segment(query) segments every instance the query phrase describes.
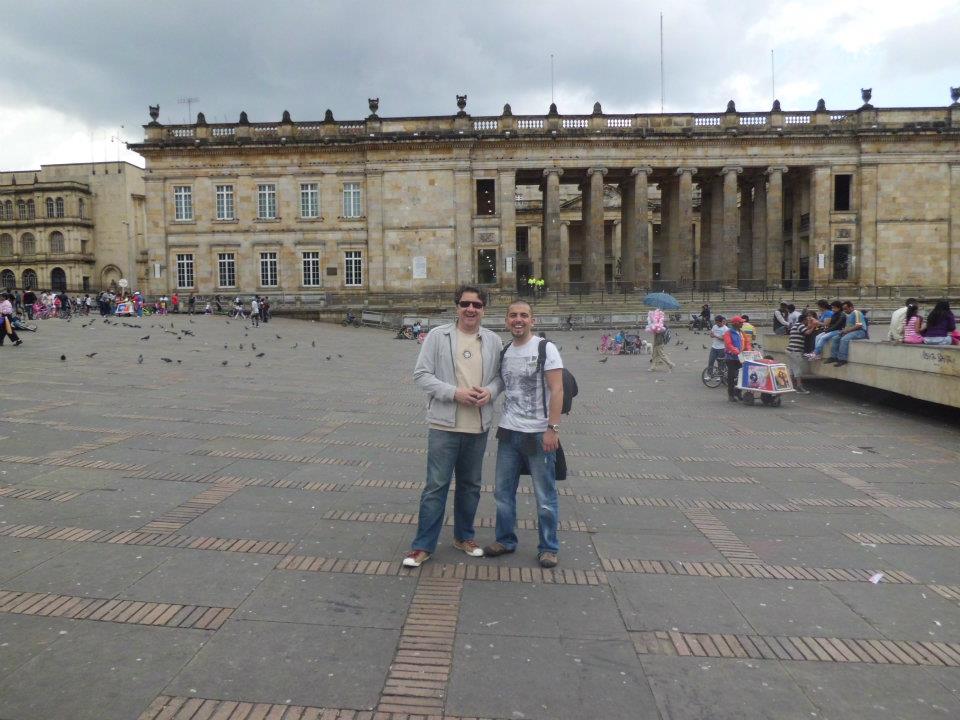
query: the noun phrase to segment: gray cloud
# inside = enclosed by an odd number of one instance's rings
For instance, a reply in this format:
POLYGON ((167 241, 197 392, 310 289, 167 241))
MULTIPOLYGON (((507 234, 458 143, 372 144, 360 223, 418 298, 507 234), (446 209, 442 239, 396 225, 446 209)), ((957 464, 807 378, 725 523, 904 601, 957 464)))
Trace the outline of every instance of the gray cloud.
MULTIPOLYGON (((364 117, 367 96, 380 96, 382 116, 455 113, 454 94, 468 92, 471 114, 498 114, 506 101, 516 113, 543 113, 549 100, 549 54, 555 53, 557 100, 562 113, 590 113, 593 100, 600 100, 607 113, 659 107, 658 9, 640 2, 547 3, 492 0, 469 4, 450 2, 289 2, 266 5, 262 1, 133 3, 125 2, 23 3, 1 0, 0 5, 0 91, 7 101, 56 108, 92 126, 126 125, 131 139, 140 135, 135 126, 147 121, 146 105, 160 102, 163 122, 180 122, 187 113, 175 100, 184 95, 201 97, 192 111, 203 110, 210 121, 235 118, 243 108, 253 120, 274 121, 288 108, 296 120, 320 119, 328 106, 339 119, 364 117)), ((717 111, 729 100, 734 77, 748 78, 758 97, 766 98, 769 85, 769 49, 776 40, 747 32, 771 4, 762 2, 714 3, 687 1, 670 4, 665 11, 668 111, 717 111)), ((864 75, 886 74, 873 84, 897 88, 897 96, 884 96, 884 104, 943 104, 947 87, 934 97, 909 97, 913 84, 897 80, 931 67, 958 75, 958 59, 944 26, 935 23, 911 28, 876 53, 863 54, 864 67, 850 67, 850 58, 812 38, 779 47, 784 85, 806 81, 827 88, 829 107, 855 107, 864 75)), ((817 97, 783 97, 785 107, 812 107, 817 97)), ((740 110, 764 110, 769 106, 749 107, 739 101, 740 110)))

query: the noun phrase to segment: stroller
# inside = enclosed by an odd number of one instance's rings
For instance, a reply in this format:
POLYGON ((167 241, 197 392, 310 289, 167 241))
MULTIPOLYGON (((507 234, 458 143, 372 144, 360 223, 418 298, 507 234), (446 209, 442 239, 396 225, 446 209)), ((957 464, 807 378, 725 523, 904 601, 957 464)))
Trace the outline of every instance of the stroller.
POLYGON ((639 335, 633 334, 626 335, 623 349, 623 353, 633 355, 641 354, 642 350, 642 344, 639 335))
POLYGON ((689 330, 709 330, 711 325, 699 314, 690 313, 689 330))

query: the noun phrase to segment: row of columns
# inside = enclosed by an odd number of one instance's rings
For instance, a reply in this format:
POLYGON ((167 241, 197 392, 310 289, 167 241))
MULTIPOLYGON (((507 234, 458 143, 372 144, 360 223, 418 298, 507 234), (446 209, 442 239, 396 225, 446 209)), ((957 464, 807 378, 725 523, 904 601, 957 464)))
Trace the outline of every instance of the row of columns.
MULTIPOLYGON (((658 170, 661 200, 661 230, 667 247, 661 263, 661 278, 685 283, 697 279, 736 285, 738 278, 764 279, 769 285, 780 281, 783 256, 783 177, 786 166, 770 166, 759 176, 742 179, 743 167, 726 165, 718 170, 704 170, 697 179, 702 191, 700 256, 695 270, 693 190, 697 167, 678 167, 667 176, 658 170)), ((648 214, 649 187, 654 168, 641 166, 630 169, 628 178, 620 182, 622 227, 621 268, 623 282, 645 285, 651 280, 649 219, 648 214)), ((595 289, 604 283, 604 213, 603 190, 607 167, 588 167, 581 186, 584 239, 581 280, 595 289)), ((560 215, 560 186, 563 168, 548 168, 543 171, 543 229, 542 233, 543 273, 547 284, 556 287, 569 282, 569 243, 560 215)))

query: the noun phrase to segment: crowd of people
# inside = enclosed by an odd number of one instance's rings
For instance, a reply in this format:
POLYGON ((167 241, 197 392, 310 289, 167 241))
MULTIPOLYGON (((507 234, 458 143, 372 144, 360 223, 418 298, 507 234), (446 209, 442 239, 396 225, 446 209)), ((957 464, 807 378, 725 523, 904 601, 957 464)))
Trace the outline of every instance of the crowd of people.
POLYGON ((920 311, 918 301, 914 298, 908 298, 903 306, 892 313, 888 335, 889 341, 909 344, 940 345, 960 345, 960 333, 957 329, 956 320, 947 300, 939 300, 925 317, 920 311))

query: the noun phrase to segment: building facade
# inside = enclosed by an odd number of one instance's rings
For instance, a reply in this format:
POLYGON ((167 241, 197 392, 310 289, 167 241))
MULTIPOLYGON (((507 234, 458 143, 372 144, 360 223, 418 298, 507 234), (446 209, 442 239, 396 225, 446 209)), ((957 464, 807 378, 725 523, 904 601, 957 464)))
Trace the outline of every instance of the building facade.
POLYGON ((960 283, 960 103, 930 108, 874 109, 867 92, 858 110, 828 111, 822 101, 815 111, 738 112, 731 101, 725 113, 608 115, 596 103, 592 115, 560 115, 554 105, 545 116, 514 116, 508 104, 499 116, 474 117, 465 112, 466 96, 458 96, 459 112, 452 116, 380 118, 375 100, 366 120, 306 122, 250 123, 243 112, 237 124, 207 124, 201 112, 195 125, 146 125, 144 142, 130 146, 144 158, 150 291, 190 290, 203 293, 421 292, 447 289, 468 281, 512 291, 526 274, 544 277, 553 289, 597 289, 614 280, 639 287, 670 286, 947 285, 960 283))
POLYGON ((42 165, 40 170, 0 172, 0 284, 7 288, 51 289, 78 292, 115 288, 122 278, 132 286, 143 277, 146 268, 145 221, 145 195, 141 169, 129 163, 107 162, 75 164, 42 165))

